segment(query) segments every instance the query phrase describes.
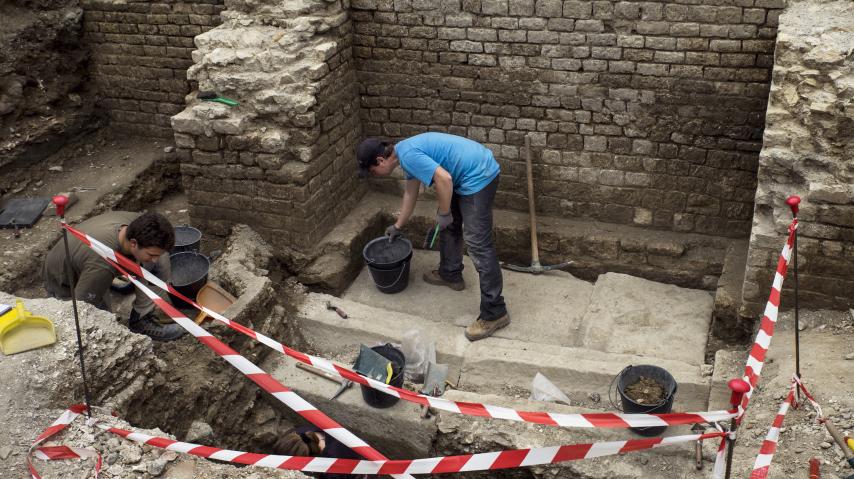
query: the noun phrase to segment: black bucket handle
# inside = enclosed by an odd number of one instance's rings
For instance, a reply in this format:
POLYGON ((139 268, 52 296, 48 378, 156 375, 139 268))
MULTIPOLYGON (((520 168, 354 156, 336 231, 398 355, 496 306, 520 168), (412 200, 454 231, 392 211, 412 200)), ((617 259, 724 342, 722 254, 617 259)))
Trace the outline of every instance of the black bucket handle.
POLYGON ((389 288, 395 285, 402 279, 403 275, 406 270, 405 265, 408 261, 409 260, 405 261, 404 261, 400 268, 400 272, 397 278, 393 281, 387 285, 381 285, 376 282, 376 280, 374 280, 375 285, 379 288, 382 289, 389 288))

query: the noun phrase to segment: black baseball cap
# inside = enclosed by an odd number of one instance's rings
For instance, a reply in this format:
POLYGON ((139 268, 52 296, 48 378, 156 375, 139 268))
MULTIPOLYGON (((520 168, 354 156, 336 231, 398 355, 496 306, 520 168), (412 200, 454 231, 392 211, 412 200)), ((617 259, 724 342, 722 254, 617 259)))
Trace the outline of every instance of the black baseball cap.
POLYGON ((379 156, 384 156, 388 146, 388 142, 383 142, 376 138, 367 138, 357 146, 356 153, 359 171, 359 177, 364 178, 370 176, 370 168, 376 164, 376 158, 379 156))

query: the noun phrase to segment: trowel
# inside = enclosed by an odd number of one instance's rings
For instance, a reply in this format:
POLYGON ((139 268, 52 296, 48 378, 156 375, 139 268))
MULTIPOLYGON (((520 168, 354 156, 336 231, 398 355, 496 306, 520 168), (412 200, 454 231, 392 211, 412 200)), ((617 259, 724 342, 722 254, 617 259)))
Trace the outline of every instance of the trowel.
MULTIPOLYGON (((446 364, 439 364, 428 361, 427 371, 425 375, 425 382, 421 392, 422 394, 437 397, 441 396, 444 392, 447 378, 449 373, 449 366, 446 364)), ((430 411, 428 405, 421 405, 421 418, 425 419, 430 417, 430 411)))

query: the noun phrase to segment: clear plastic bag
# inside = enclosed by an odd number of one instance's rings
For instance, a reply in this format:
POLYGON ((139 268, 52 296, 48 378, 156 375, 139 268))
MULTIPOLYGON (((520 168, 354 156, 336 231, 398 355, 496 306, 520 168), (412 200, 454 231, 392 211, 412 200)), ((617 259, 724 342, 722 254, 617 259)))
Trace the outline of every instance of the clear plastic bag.
POLYGON ((559 403, 567 405, 570 405, 570 399, 555 385, 543 375, 538 372, 533 379, 532 383, 530 399, 541 401, 559 403))
POLYGON ((436 362, 435 342, 428 336, 421 331, 416 329, 412 329, 404 333, 401 338, 401 349, 406 359, 406 363, 404 371, 406 379, 417 384, 423 382, 429 362, 436 362))

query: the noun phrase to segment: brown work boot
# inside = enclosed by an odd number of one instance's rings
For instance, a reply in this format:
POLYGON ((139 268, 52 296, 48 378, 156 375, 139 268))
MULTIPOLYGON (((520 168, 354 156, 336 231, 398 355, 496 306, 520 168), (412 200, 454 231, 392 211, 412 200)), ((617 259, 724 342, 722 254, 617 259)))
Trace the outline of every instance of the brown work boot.
POLYGON ((479 340, 490 336, 500 329, 506 326, 510 323, 509 313, 507 313, 503 316, 493 321, 486 321, 479 318, 465 329, 465 336, 468 340, 473 341, 479 340))
POLYGON ((438 270, 432 270, 431 272, 423 274, 423 280, 429 284, 443 286, 447 286, 452 289, 456 291, 461 291, 465 289, 465 282, 462 280, 458 282, 450 282, 443 279, 439 274, 438 270))

